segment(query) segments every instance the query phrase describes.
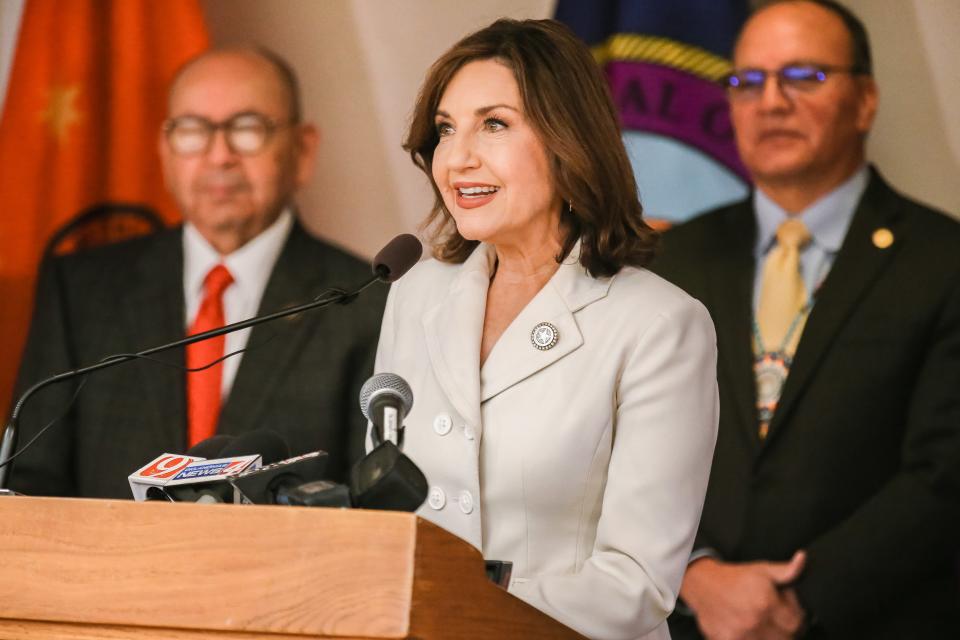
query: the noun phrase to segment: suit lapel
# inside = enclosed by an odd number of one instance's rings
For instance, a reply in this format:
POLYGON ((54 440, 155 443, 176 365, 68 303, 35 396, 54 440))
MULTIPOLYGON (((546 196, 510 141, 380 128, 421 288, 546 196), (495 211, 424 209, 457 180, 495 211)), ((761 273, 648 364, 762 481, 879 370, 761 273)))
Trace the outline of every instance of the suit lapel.
POLYGON ((730 214, 722 219, 716 229, 717 236, 707 240, 713 251, 707 275, 710 307, 717 330, 718 350, 721 355, 721 383, 726 385, 730 393, 735 399, 735 410, 739 417, 738 423, 743 427, 747 442, 754 448, 757 444, 756 432, 757 426, 756 393, 753 369, 752 334, 752 296, 755 262, 753 253, 757 230, 750 199, 730 210, 730 214))
MULTIPOLYGON (((221 411, 218 431, 230 434, 242 433, 256 428, 267 401, 272 395, 281 376, 298 353, 314 325, 308 312, 286 317, 253 328, 228 398, 221 411)), ((295 222, 284 247, 270 276, 258 311, 259 315, 304 303, 321 292, 325 275, 321 270, 316 247, 299 223, 295 222), (303 278, 303 273, 314 274, 313 278, 303 278)))
POLYGON ((805 327, 776 412, 772 420, 767 444, 772 440, 779 428, 787 419, 836 336, 847 320, 901 245, 905 230, 897 215, 896 196, 874 171, 867 189, 855 213, 844 241, 829 274, 817 293, 814 305, 805 327), (892 246, 882 249, 873 245, 872 234, 881 227, 891 230, 896 240, 892 246))
POLYGON ((500 337, 488 356, 480 373, 481 402, 485 401, 549 366, 583 345, 583 338, 574 316, 574 312, 606 295, 613 278, 599 280, 589 277, 579 263, 579 246, 576 246, 551 279, 515 318, 500 337), (552 324, 558 332, 558 342, 550 349, 539 351, 532 342, 532 333, 535 327, 544 322, 552 324))
POLYGON ((479 358, 487 292, 496 255, 493 246, 481 244, 461 267, 441 302, 424 315, 423 322, 430 361, 439 384, 457 411, 478 430, 482 429, 480 407, 481 403, 559 360, 579 347, 584 342, 572 313, 605 295, 612 279, 596 280, 587 276, 577 262, 580 249, 577 245, 551 280, 518 315, 497 342, 480 371, 479 358), (559 339, 555 347, 544 352, 533 347, 530 336, 534 326, 541 322, 550 322, 558 329, 559 339))
POLYGON ((428 356, 437 381, 456 410, 468 423, 477 429, 481 428, 479 362, 486 298, 491 271, 495 260, 495 253, 492 246, 481 244, 460 267, 446 294, 436 306, 426 312, 423 317, 428 356))
MULTIPOLYGON (((136 285, 124 294, 127 298, 124 307, 130 328, 129 341, 131 348, 139 350, 180 339, 185 335, 185 317, 183 290, 182 229, 166 232, 149 245, 136 263, 136 285)), ((162 440, 177 445, 173 450, 183 450, 186 444, 186 427, 184 375, 178 367, 185 366, 183 348, 157 354, 153 357, 175 366, 165 366, 155 363, 141 363, 139 369, 144 377, 144 387, 152 403, 152 412, 144 410, 144 419, 155 416, 153 428, 161 432, 162 440)))

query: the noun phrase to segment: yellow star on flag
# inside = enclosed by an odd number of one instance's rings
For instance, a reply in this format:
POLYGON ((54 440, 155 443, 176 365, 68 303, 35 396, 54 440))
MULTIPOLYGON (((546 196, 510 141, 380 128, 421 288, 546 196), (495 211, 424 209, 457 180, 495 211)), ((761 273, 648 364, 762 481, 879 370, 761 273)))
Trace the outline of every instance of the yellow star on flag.
POLYGON ((41 116, 41 120, 47 124, 51 133, 55 136, 59 142, 63 143, 70 126, 83 118, 75 105, 80 91, 79 85, 57 85, 52 88, 47 105, 41 116))

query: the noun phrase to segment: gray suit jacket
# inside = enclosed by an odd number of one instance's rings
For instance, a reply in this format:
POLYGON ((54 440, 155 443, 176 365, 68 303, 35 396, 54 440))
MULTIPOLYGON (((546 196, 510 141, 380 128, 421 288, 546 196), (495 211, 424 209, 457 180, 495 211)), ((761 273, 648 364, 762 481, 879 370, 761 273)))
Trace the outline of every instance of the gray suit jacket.
MULTIPOLYGON (((371 372, 387 287, 374 286, 349 305, 311 311, 255 327, 219 421, 218 433, 237 434, 259 428, 272 428, 286 439, 293 455, 323 448, 331 454, 329 474, 339 480, 362 450, 363 421, 357 400, 360 387, 371 372)), ((67 414, 14 463, 10 487, 28 494, 114 498, 130 496, 127 475, 161 453, 186 450, 184 354, 179 349, 154 356, 154 361, 135 361, 87 375, 74 403, 69 403, 78 386, 68 381, 40 391, 25 407, 20 420, 21 447, 52 419, 67 414)), ((17 396, 33 383, 51 374, 94 363, 111 354, 133 352, 184 337, 181 229, 176 229, 89 252, 53 259, 43 267, 38 286, 35 311, 17 385, 17 396)), ((370 275, 369 265, 308 235, 299 224, 295 224, 272 272, 261 303, 261 314, 309 300, 329 286, 352 287, 370 275)))

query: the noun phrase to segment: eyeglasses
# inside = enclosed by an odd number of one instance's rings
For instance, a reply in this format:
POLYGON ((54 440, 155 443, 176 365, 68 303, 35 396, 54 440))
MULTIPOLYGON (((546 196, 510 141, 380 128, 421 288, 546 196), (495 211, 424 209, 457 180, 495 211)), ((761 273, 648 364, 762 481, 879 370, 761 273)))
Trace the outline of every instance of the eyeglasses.
POLYGON ((234 153, 245 155, 252 155, 261 151, 275 131, 293 123, 278 121, 257 112, 243 112, 221 122, 213 122, 203 117, 188 115, 166 120, 162 127, 169 145, 175 154, 183 156, 192 156, 206 153, 209 149, 216 131, 222 129, 229 149, 234 153))
POLYGON ((790 64, 775 70, 752 68, 737 70, 725 77, 724 83, 731 97, 740 98, 754 98, 760 95, 765 87, 768 76, 773 76, 779 87, 790 95, 813 92, 833 74, 847 73, 855 75, 864 73, 855 67, 846 67, 827 65, 803 64, 790 64))

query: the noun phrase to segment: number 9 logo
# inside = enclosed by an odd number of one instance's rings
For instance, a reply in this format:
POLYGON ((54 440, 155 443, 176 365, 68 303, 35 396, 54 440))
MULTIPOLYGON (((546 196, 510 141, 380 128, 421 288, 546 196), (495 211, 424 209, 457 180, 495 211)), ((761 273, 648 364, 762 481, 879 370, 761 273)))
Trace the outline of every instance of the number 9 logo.
POLYGON ((141 477, 149 477, 159 479, 164 479, 172 477, 182 469, 190 464, 195 458, 189 456, 170 454, 160 456, 148 466, 140 471, 137 475, 141 477))

